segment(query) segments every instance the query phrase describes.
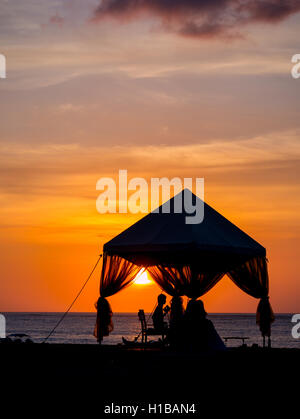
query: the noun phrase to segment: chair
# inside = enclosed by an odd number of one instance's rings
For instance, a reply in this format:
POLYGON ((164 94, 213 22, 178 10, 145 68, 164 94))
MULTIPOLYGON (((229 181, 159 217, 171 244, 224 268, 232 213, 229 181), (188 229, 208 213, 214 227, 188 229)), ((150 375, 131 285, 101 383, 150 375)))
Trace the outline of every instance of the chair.
POLYGON ((249 337, 224 337, 224 339, 226 344, 228 340, 241 340, 243 345, 245 344, 245 340, 249 339, 249 337))
POLYGON ((162 338, 162 342, 164 342, 164 338, 166 337, 166 330, 164 330, 160 332, 157 331, 152 327, 149 328, 148 329, 144 311, 143 309, 140 309, 138 313, 138 316, 141 323, 141 329, 142 343, 147 343, 147 337, 150 336, 161 336, 162 338))

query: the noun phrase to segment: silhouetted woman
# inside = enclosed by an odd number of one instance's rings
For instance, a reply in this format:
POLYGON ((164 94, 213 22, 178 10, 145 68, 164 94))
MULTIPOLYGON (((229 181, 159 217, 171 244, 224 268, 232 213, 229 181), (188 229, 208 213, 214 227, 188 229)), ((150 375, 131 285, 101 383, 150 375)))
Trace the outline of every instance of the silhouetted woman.
POLYGON ((185 330, 186 338, 185 338, 188 349, 206 352, 213 351, 222 351, 226 349, 226 347, 214 327, 212 322, 206 318, 207 314, 204 308, 204 303, 200 300, 195 300, 191 299, 187 306, 184 318, 184 326, 185 330))
POLYGON ((180 296, 174 296, 171 301, 170 320, 168 338, 170 345, 177 348, 183 345, 183 328, 184 314, 183 301, 180 296))
POLYGON ((113 314, 109 303, 105 298, 101 297, 99 297, 99 298, 95 304, 97 311, 96 323, 94 331, 94 335, 97 339, 97 340, 100 345, 102 341, 104 336, 108 336, 109 334, 113 329, 112 314, 113 314))

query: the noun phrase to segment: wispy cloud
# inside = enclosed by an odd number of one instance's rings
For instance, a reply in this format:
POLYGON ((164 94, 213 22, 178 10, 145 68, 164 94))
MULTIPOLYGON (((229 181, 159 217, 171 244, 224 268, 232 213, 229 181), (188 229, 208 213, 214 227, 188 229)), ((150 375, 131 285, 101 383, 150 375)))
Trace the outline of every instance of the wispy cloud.
MULTIPOLYGON (((95 192, 94 186, 98 178, 102 176, 118 177, 118 169, 128 169, 130 177, 135 176, 142 176, 148 178, 152 176, 208 176, 221 182, 223 178, 240 185, 258 182, 261 187, 265 182, 269 185, 278 182, 277 171, 283 168, 290 175, 289 184, 294 183, 291 179, 295 170, 295 164, 299 164, 300 158, 299 132, 287 132, 282 134, 275 134, 243 140, 228 142, 221 139, 209 144, 182 145, 174 146, 163 145, 159 146, 110 146, 88 147, 74 144, 58 145, 39 145, 1 144, 0 149, 0 170, 1 176, 0 189, 2 193, 34 195, 55 194, 62 196, 74 196, 93 197, 95 192), (268 170, 273 173, 273 178, 265 175, 268 170), (235 172, 239 172, 239 178, 235 178, 235 172)), ((287 179, 282 177, 282 182, 286 183, 287 179)))

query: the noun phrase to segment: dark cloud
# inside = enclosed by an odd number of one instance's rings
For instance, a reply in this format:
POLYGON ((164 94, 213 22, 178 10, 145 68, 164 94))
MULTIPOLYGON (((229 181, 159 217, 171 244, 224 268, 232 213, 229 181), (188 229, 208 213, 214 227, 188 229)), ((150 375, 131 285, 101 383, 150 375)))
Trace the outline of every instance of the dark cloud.
POLYGON ((239 29, 245 24, 259 22, 274 23, 279 22, 289 16, 300 11, 300 0, 102 0, 101 3, 94 12, 93 21, 100 21, 107 18, 112 19, 116 19, 125 22, 145 16, 155 17, 160 20, 164 27, 183 36, 199 38, 230 37, 240 37, 239 29))
POLYGON ((296 13, 300 10, 300 1, 298 0, 253 0, 245 2, 241 7, 241 11, 242 10, 249 15, 249 20, 254 21, 263 21, 272 23, 283 20, 291 14, 296 13))

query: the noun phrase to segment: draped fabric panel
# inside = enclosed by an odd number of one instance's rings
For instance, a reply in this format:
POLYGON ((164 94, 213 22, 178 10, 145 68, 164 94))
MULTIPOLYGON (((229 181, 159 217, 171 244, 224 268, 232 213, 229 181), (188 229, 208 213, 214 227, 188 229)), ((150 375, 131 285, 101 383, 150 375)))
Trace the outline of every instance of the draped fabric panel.
POLYGON ((269 283, 267 261, 265 257, 256 257, 249 260, 243 264, 228 272, 228 275, 235 284, 245 292, 255 298, 261 298, 257 308, 256 319, 258 325, 263 336, 267 336, 270 337, 271 333, 271 324, 275 319, 269 300, 269 283))
POLYGON ((96 322, 94 330, 94 335, 99 343, 101 343, 103 339, 104 336, 108 336, 113 329, 114 328, 112 320, 112 311, 109 302, 103 297, 99 297, 99 298, 95 304, 96 310, 97 308, 97 313, 96 322))
POLYGON ((134 279, 140 270, 140 267, 116 255, 111 256, 104 252, 103 259, 103 263, 100 281, 100 298, 99 298, 96 306, 97 310, 97 315, 94 333, 99 343, 101 343, 103 336, 108 336, 113 327, 111 319, 112 313, 110 306, 106 298, 115 294, 129 285, 134 279))
POLYGON ((172 296, 186 296, 190 298, 198 298, 210 290, 224 275, 224 273, 213 272, 205 273, 199 272, 199 266, 194 265, 180 266, 171 266, 155 265, 157 266, 152 266, 147 269, 154 281, 167 293, 172 296))
POLYGON ((253 297, 258 298, 268 297, 269 287, 269 283, 267 266, 267 262, 265 257, 255 257, 242 264, 229 272, 228 271, 228 275, 236 285, 240 288, 245 292, 253 297))
POLYGON ((101 276, 100 281, 100 296, 106 298, 115 294, 129 285, 134 279, 138 273, 142 268, 125 259, 119 256, 115 255, 110 256, 104 252, 103 259, 103 264, 101 276))
POLYGON ((271 305, 269 301, 269 297, 263 297, 260 301, 257 308, 256 319, 256 321, 259 326, 262 336, 266 337, 264 336, 270 337, 271 335, 271 324, 274 322, 275 318, 271 305))
MULTIPOLYGON (((195 299, 205 294, 226 274, 228 275, 235 284, 245 292, 253 297, 260 299, 257 310, 257 321, 263 336, 270 336, 271 332, 271 324, 274 320, 273 312, 268 298, 269 284, 267 262, 265 257, 260 256, 254 257, 232 269, 228 272, 201 272, 201 266, 195 263, 187 265, 164 265, 160 264, 147 267, 148 272, 161 289, 173 297, 184 296, 195 299)), ((115 294, 130 284, 135 278, 141 269, 141 267, 117 255, 108 255, 106 252, 103 257, 103 264, 100 282, 100 297, 97 304, 97 319, 96 328, 98 336, 106 336, 109 332, 111 317, 111 310, 106 298, 115 294)))

